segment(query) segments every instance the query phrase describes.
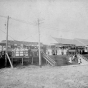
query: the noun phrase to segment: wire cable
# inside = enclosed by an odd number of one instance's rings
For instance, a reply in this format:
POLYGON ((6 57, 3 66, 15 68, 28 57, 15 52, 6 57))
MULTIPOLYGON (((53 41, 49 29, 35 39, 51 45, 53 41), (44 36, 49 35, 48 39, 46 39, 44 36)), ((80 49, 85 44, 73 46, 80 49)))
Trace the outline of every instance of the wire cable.
POLYGON ((5 16, 0 15, 0 17, 4 18, 8 18, 5 16))
MULTIPOLYGON (((22 23, 29 24, 33 25, 33 23, 22 20, 11 17, 8 17, 11 19, 22 23)), ((0 15, 0 17, 5 18, 7 18, 7 16, 4 16, 0 15)))
MULTIPOLYGON (((7 33, 5 32, 4 31, 0 29, 0 31, 1 31, 5 34, 7 33)), ((15 41, 14 37, 13 39, 9 34, 8 36, 14 40, 15 41)))
POLYGON ((33 25, 33 23, 24 21, 25 20, 22 20, 10 17, 10 19, 17 21, 22 23, 29 24, 33 25))

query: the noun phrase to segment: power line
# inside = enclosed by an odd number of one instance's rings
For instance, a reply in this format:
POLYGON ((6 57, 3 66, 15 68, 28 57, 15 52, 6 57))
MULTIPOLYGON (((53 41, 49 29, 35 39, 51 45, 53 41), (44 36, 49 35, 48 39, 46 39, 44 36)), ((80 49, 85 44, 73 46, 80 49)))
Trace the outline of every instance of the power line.
MULTIPOLYGON (((33 25, 33 23, 24 21, 24 20, 17 19, 12 17, 10 17, 8 18, 22 23, 29 24, 33 25)), ((6 18, 8 17, 0 15, 0 17, 8 19, 6 18)), ((9 34, 8 36, 14 40, 9 34)), ((2 29, 1 31, 6 34, 6 31, 5 33, 2 29)), ((27 38, 26 37, 26 39, 27 39, 27 38)))
MULTIPOLYGON (((26 20, 21 20, 16 18, 10 17, 9 18, 11 19, 22 23, 34 25, 33 23, 25 21, 26 20)), ((7 18, 7 16, 4 16, 0 15, 0 17, 5 18, 7 18)))
POLYGON ((10 17, 10 19, 17 21, 22 23, 29 24, 33 25, 33 23, 24 21, 25 20, 22 20, 10 17))
MULTIPOLYGON (((7 33, 5 32, 4 31, 0 29, 0 31, 1 31, 5 34, 7 33)), ((14 40, 15 41, 14 37, 13 39, 9 34, 8 36, 14 40)))
POLYGON ((31 36, 29 36, 25 38, 24 37, 23 41, 29 38, 30 37, 35 38, 31 36))
POLYGON ((0 15, 0 17, 4 18, 8 18, 5 16, 0 15))

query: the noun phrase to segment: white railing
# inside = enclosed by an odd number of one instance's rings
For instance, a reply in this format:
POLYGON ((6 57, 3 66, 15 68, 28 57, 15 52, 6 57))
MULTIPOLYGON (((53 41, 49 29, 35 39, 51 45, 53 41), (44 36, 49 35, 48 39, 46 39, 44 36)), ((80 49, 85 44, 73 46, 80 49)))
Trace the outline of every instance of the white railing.
POLYGON ((53 66, 57 65, 56 64, 56 62, 51 58, 43 52, 42 51, 44 59, 50 64, 53 66))
POLYGON ((84 65, 88 64, 88 59, 82 55, 79 54, 77 55, 78 59, 78 63, 82 65, 84 65))

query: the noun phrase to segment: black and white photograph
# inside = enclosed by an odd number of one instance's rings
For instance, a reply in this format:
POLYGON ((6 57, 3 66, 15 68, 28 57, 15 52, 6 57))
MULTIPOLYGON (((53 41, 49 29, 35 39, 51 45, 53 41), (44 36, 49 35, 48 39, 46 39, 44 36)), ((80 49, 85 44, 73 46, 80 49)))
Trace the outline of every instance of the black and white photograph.
POLYGON ((88 0, 0 0, 0 88, 88 88, 88 0))

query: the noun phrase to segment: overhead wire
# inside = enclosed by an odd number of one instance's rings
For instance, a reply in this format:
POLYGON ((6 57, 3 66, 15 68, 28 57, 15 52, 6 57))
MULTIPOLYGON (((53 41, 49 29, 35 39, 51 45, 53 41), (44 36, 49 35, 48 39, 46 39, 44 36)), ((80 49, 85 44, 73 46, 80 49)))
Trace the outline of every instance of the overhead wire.
MULTIPOLYGON (((22 23, 29 24, 33 25, 33 23, 25 21, 26 20, 21 20, 16 18, 10 17, 9 18, 11 19, 22 23)), ((0 17, 5 18, 7 18, 7 16, 4 16, 0 15, 0 17)))
POLYGON ((31 36, 29 36, 25 38, 21 41, 23 41, 29 38, 30 37, 35 38, 31 36))
POLYGON ((8 18, 5 16, 0 15, 0 17, 4 18, 8 18))
MULTIPOLYGON (((10 19, 20 22, 27 24, 29 24, 33 25, 33 23, 24 21, 25 20, 22 20, 10 17, 10 19)), ((23 39, 22 41, 23 41, 29 38, 29 35, 28 37, 23 39)), ((32 36, 31 35, 31 37, 32 37, 32 36)))
MULTIPOLYGON (((4 31, 0 29, 0 31, 1 31, 5 34, 7 33, 5 32, 4 31)), ((15 39, 9 35, 8 36, 14 40, 15 42, 15 39)))
MULTIPOLYGON (((9 16, 10 19, 20 22, 28 24, 32 24, 33 26, 33 23, 22 20, 16 18, 10 17, 9 16)), ((0 15, 0 17, 7 18, 7 16, 4 16, 0 15)), ((71 30, 65 30, 67 31, 64 30, 62 31, 69 32, 71 30)), ((61 30, 57 30, 58 29, 60 28, 55 28, 56 30, 55 31, 59 31, 61 30)), ((75 32, 77 31, 73 31, 71 32, 75 32)), ((48 27, 51 28, 53 27, 48 27)), ((87 32, 82 32, 85 33, 87 32)), ((42 20, 44 20, 43 18, 42 20)))
POLYGON ((9 18, 11 19, 22 23, 29 24, 33 25, 33 23, 22 20, 11 17, 9 18))
MULTIPOLYGON (((34 25, 33 23, 22 20, 16 18, 10 17, 9 18, 9 19, 17 21, 22 23, 34 25)), ((0 17, 4 18, 8 18, 5 16, 0 15, 0 17)), ((2 30, 0 30, 1 31, 6 34, 7 33, 2 30)), ((8 36, 14 40, 10 35, 8 36)), ((29 37, 25 38, 24 40, 28 38, 29 37)))

